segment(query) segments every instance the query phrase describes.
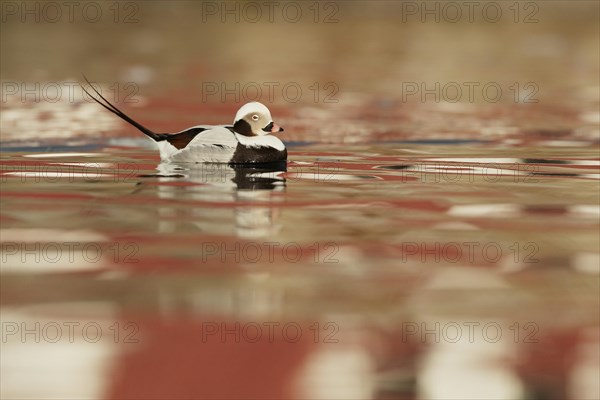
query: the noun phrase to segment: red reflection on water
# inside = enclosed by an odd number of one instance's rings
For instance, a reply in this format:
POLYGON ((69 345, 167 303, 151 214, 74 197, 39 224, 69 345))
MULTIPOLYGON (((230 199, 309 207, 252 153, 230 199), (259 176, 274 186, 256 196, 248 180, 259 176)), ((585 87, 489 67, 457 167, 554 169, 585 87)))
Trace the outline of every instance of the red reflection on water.
POLYGON ((140 345, 133 351, 122 352, 119 357, 106 398, 131 399, 165 399, 169 398, 220 399, 275 399, 294 398, 294 380, 305 358, 319 346, 306 331, 297 340, 292 329, 286 337, 279 328, 269 337, 267 328, 263 327, 262 334, 254 343, 256 329, 243 330, 244 323, 236 330, 235 322, 217 319, 207 316, 192 320, 184 318, 155 319, 149 318, 140 323, 140 345), (210 333, 215 326, 218 332, 210 333))

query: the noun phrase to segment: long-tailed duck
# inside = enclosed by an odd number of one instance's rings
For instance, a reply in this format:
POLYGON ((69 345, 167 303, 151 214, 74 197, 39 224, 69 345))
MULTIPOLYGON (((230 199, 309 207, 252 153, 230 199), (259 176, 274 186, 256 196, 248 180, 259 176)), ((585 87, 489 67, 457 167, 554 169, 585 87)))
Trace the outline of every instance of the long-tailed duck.
POLYGON ((287 158, 287 151, 282 141, 269 133, 283 132, 283 128, 273 123, 269 109, 264 105, 258 102, 251 102, 244 105, 237 111, 233 125, 201 125, 192 127, 176 133, 156 133, 143 126, 125 114, 112 104, 97 91, 86 77, 88 84, 102 101, 93 96, 82 86, 83 90, 100 105, 135 127, 147 136, 157 143, 162 161, 169 162, 218 163, 243 164, 285 162, 287 158))

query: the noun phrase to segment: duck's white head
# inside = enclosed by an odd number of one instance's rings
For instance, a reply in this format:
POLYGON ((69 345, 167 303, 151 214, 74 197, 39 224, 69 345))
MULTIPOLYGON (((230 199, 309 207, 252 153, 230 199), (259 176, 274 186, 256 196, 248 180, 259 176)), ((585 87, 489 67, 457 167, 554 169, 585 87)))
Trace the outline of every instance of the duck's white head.
POLYGON ((274 123, 269 110, 266 106, 258 102, 250 102, 241 107, 236 114, 233 127, 235 132, 245 136, 259 136, 266 135, 270 133, 282 132, 284 129, 274 123))

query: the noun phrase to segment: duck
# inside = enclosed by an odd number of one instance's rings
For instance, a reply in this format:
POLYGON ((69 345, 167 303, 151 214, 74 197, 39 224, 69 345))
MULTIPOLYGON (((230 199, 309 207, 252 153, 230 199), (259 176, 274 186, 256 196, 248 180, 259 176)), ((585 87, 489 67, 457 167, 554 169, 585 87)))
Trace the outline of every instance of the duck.
POLYGON ((198 125, 173 133, 156 133, 145 127, 124 113, 111 103, 97 91, 88 79, 84 77, 88 85, 99 98, 95 97, 82 86, 83 91, 95 101, 107 110, 129 123, 155 142, 158 148, 162 162, 185 163, 223 163, 235 165, 240 164, 254 164, 285 163, 287 159, 287 150, 283 142, 271 134, 285 131, 282 127, 274 123, 269 110, 264 104, 255 101, 245 104, 237 111, 232 125, 198 125))

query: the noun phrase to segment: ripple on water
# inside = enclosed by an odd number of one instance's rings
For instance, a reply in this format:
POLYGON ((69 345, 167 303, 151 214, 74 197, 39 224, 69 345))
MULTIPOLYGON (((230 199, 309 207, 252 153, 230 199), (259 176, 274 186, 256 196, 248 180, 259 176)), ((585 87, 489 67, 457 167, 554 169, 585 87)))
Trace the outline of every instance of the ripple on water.
MULTIPOLYGON (((459 392, 476 376, 509 398, 522 396, 537 382, 526 373, 540 369, 526 359, 542 357, 537 350, 540 345, 555 356, 565 351, 584 369, 590 361, 578 354, 597 340, 597 283, 588 279, 598 275, 599 162, 595 148, 495 148, 485 144, 452 145, 414 144, 348 147, 344 152, 293 147, 288 165, 276 168, 237 168, 221 165, 161 165, 155 152, 116 148, 51 153, 15 152, 2 154, 1 264, 3 313, 19 324, 40 321, 95 323, 106 333, 118 322, 120 333, 142 340, 143 348, 131 342, 125 355, 106 334, 96 351, 113 365, 119 380, 129 381, 126 371, 137 370, 150 377, 153 370, 144 366, 174 358, 198 373, 200 367, 176 349, 198 349, 196 354, 230 361, 226 343, 201 334, 223 323, 255 329, 271 322, 303 331, 297 342, 278 332, 270 344, 267 334, 234 353, 262 359, 273 351, 281 362, 295 368, 298 388, 316 387, 322 376, 345 364, 340 385, 367 396, 376 391, 415 393, 415 378, 419 377, 420 393, 437 397, 436 381, 459 392), (493 331, 503 333, 497 341, 488 340, 493 331), (565 286, 576 288, 577 294, 565 293, 565 286), (517 357, 517 365, 506 362, 506 357, 517 357), (569 346, 544 346, 558 341, 569 346)), ((11 337, 2 353, 12 361, 33 349, 11 337)), ((56 369, 65 372, 81 361, 74 352, 56 369)), ((556 366, 552 376, 564 376, 564 367, 556 366)))

